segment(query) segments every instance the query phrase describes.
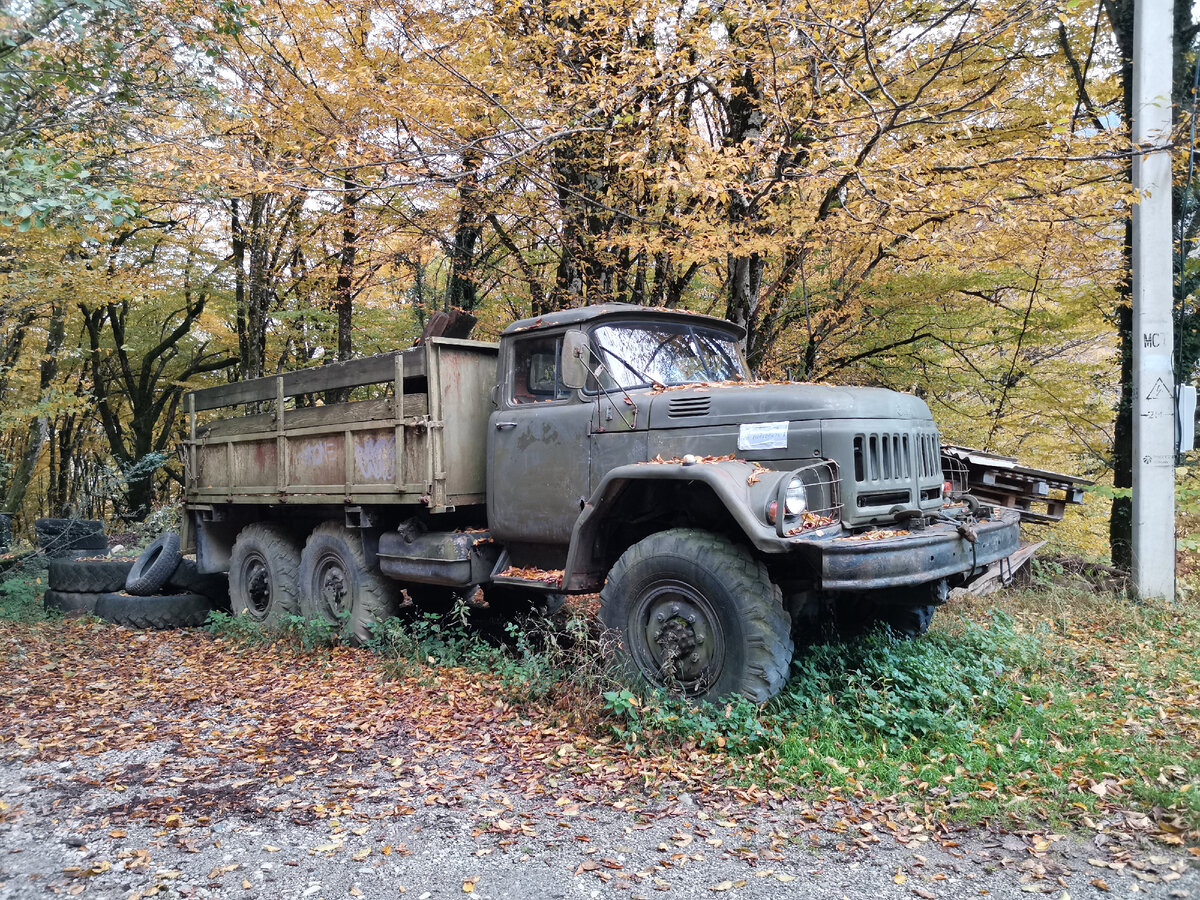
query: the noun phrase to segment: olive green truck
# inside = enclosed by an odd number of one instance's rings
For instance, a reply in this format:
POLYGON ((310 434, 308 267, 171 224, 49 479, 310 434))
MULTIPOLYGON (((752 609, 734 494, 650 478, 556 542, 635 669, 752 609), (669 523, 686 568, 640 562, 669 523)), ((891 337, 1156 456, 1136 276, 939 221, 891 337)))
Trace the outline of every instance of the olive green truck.
POLYGON ((802 637, 831 615, 844 623, 883 621, 902 634, 920 634, 951 588, 1019 549, 1018 515, 947 490, 937 428, 923 400, 885 389, 752 381, 739 348, 740 328, 719 319, 677 311, 610 305, 568 310, 512 324, 497 343, 433 338, 412 349, 189 393, 184 543, 204 573, 228 571, 233 611, 270 624, 296 614, 324 619, 359 641, 407 595, 418 604, 436 606, 481 589, 489 606, 505 609, 569 594, 600 592, 602 621, 618 635, 622 660, 644 683, 708 700, 738 693, 761 703, 779 691, 788 676, 795 636, 802 637))

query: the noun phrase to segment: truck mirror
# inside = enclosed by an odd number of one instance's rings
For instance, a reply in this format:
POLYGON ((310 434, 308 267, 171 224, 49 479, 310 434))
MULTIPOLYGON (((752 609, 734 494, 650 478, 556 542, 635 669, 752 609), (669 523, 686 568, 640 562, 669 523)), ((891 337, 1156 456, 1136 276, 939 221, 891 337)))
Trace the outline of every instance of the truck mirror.
POLYGON ((580 331, 571 331, 564 335, 561 366, 561 376, 562 382, 567 388, 576 389, 584 387, 588 376, 590 353, 587 333, 580 331))

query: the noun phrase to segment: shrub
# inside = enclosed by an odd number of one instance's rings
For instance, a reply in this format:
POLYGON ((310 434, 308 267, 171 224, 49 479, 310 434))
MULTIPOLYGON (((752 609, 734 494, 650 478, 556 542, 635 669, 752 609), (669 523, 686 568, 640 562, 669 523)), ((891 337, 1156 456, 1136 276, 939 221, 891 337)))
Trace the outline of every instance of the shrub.
POLYGON ((881 629, 856 642, 816 645, 794 661, 792 679, 771 707, 774 713, 805 723, 823 735, 871 742, 932 743, 948 739, 971 741, 980 723, 996 716, 1020 701, 1020 692, 1010 676, 1016 667, 1036 655, 1036 641, 1013 630, 1011 618, 995 612, 989 626, 968 623, 954 636, 933 632, 916 641, 900 640, 881 629))

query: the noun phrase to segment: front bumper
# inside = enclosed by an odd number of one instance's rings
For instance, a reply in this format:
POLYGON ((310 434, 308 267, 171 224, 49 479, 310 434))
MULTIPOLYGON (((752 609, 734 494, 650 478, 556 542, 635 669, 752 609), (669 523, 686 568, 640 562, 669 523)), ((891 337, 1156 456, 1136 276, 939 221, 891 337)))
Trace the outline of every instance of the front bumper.
POLYGON ((1020 546, 1019 517, 1006 511, 998 511, 994 517, 974 524, 978 539, 972 543, 960 535, 954 525, 940 523, 919 531, 901 531, 892 536, 876 539, 861 536, 843 536, 807 542, 809 551, 819 556, 816 565, 822 589, 832 591, 854 590, 858 591, 913 586, 959 575, 966 577, 981 570, 987 564, 1011 555, 1020 546))

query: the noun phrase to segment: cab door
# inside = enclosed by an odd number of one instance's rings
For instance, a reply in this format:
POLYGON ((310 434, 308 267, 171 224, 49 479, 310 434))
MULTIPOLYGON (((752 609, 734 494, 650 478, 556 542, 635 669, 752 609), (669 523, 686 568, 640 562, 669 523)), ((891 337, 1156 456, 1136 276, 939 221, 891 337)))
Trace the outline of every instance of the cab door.
POLYGON ((498 394, 498 409, 490 415, 488 443, 488 525, 494 537, 507 543, 568 545, 573 526, 589 494, 588 426, 596 407, 562 384, 561 372, 563 335, 560 331, 510 339, 502 351, 504 376, 498 394))

